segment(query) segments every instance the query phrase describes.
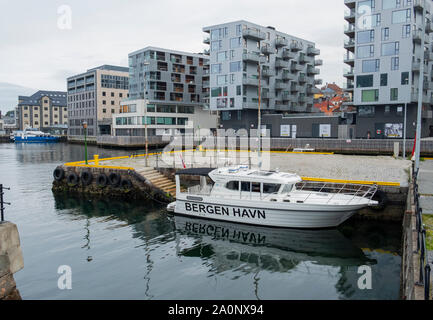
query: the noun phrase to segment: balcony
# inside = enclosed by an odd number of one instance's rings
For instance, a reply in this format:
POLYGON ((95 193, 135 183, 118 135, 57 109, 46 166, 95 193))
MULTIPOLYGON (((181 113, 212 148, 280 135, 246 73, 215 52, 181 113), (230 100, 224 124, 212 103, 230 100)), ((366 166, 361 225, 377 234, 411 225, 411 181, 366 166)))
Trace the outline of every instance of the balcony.
POLYGON ((290 86, 290 91, 293 92, 301 92, 303 88, 295 83, 292 83, 290 86))
POLYGON ((350 23, 354 23, 355 21, 356 14, 356 10, 354 9, 349 10, 345 11, 345 15, 344 16, 345 20, 349 22, 350 23))
POLYGON ((352 9, 356 7, 356 0, 344 0, 344 4, 349 8, 352 9))
POLYGON ((316 68, 310 67, 308 67, 307 70, 307 74, 312 75, 316 75, 320 74, 320 70, 316 68))
POLYGON ((345 25, 344 33, 351 38, 353 38, 355 34, 355 25, 353 24, 348 24, 350 25, 345 25))
POLYGON ((280 81, 281 82, 277 82, 275 83, 275 87, 278 91, 279 90, 287 89, 288 88, 288 84, 280 81))
POLYGON ((424 0, 413 0, 413 5, 415 10, 417 10, 422 11, 426 5, 426 1, 424 0))
POLYGON ((265 54, 266 55, 272 54, 275 52, 272 49, 270 45, 264 45, 266 46, 262 46, 261 49, 261 53, 265 54))
POLYGON ((350 68, 348 69, 344 69, 343 74, 343 76, 347 78, 352 78, 353 80, 354 76, 354 68, 350 68))
POLYGON ((433 52, 427 51, 425 51, 424 55, 424 59, 428 61, 433 61, 433 52))
POLYGON ((252 101, 248 101, 250 102, 245 102, 243 103, 243 107, 246 109, 258 109, 258 102, 252 101))
POLYGON ((203 81, 202 83, 202 87, 205 88, 209 88, 210 86, 210 82, 208 81, 203 81))
POLYGON ((307 81, 307 76, 304 74, 300 74, 298 80, 299 83, 306 83, 307 81))
POLYGON ((282 77, 283 80, 294 80, 295 78, 296 77, 292 74, 288 72, 283 72, 282 77))
POLYGON ((299 102, 301 103, 305 103, 307 99, 305 95, 300 95, 298 99, 299 102))
POLYGON ((343 87, 344 91, 353 91, 354 89, 354 82, 352 81, 347 81, 344 85, 343 87))
POLYGON ((260 57, 258 53, 243 53, 243 60, 247 62, 259 63, 260 59, 260 57))
POLYGON ((277 59, 275 63, 275 67, 278 68, 288 68, 289 66, 289 62, 279 59, 277 59))
POLYGON ((344 44, 344 48, 352 52, 354 52, 355 48, 355 41, 352 39, 348 39, 350 40, 345 40, 344 44))
POLYGON ((210 45, 210 37, 205 37, 203 41, 204 44, 206 44, 210 45))
POLYGON ((323 60, 321 59, 316 60, 314 62, 314 66, 322 66, 323 64, 323 60))
POLYGON ((320 50, 311 46, 310 45, 307 49, 307 54, 311 56, 320 55, 320 50))
POLYGON ((267 91, 262 91, 261 94, 262 99, 264 99, 268 100, 272 98, 271 93, 270 94, 269 90, 265 90, 267 91))
POLYGON ((300 43, 295 41, 294 43, 293 41, 290 45, 290 50, 293 51, 300 51, 304 48, 303 47, 300 43))
POLYGON ((281 38, 276 38, 275 41, 275 45, 277 48, 282 47, 288 46, 289 43, 287 39, 283 38, 279 37, 281 38))
POLYGON ((421 43, 423 36, 422 31, 420 30, 413 30, 413 42, 416 43, 421 43))
MULTIPOLYGON (((419 99, 418 100, 419 96, 418 98, 418 92, 412 92, 411 95, 411 102, 416 103, 417 103, 419 99)), ((431 103, 431 101, 432 99, 428 96, 427 95, 423 95, 423 103, 431 103)))
POLYGON ((323 81, 322 79, 315 79, 314 82, 315 85, 322 85, 323 81))
POLYGON ((302 71, 303 70, 303 66, 297 65, 296 63, 292 63, 290 66, 290 70, 291 72, 295 72, 302 71))
POLYGON ((295 59, 296 55, 296 54, 288 50, 284 50, 282 54, 282 56, 284 60, 288 60, 295 59))
POLYGON ((281 95, 282 101, 290 101, 295 100, 295 96, 287 92, 283 92, 281 95))
MULTIPOLYGON (((416 73, 419 73, 421 69, 421 63, 419 62, 413 61, 412 64, 412 71, 416 73)), ((428 74, 428 67, 426 66, 424 66, 424 74, 428 74)))
POLYGON ((206 49, 204 51, 203 49, 203 54, 206 55, 210 55, 210 50, 206 49))
POLYGON ((266 35, 265 33, 255 29, 253 29, 247 28, 249 29, 244 29, 242 32, 244 38, 249 39, 255 40, 257 41, 264 40, 266 39, 266 35))
POLYGON ((306 63, 311 61, 305 56, 306 55, 301 53, 299 57, 298 63, 299 62, 300 64, 304 64, 306 63))
POLYGON ((264 69, 266 68, 262 69, 262 74, 261 72, 262 77, 267 77, 267 78, 271 77, 275 75, 274 71, 268 68, 264 69))
POLYGON ((318 88, 310 86, 308 87, 307 88, 307 94, 311 95, 316 94, 322 93, 321 92, 318 88))
POLYGON ((345 53, 343 59, 344 63, 348 64, 353 67, 354 67, 355 57, 354 59, 354 54, 350 52, 345 53))
POLYGON ((256 78, 246 77, 248 78, 243 78, 243 85, 248 86, 258 87, 259 84, 259 80, 256 78))
POLYGON ((433 26, 432 22, 428 22, 426 25, 426 33, 429 34, 433 32, 433 26))

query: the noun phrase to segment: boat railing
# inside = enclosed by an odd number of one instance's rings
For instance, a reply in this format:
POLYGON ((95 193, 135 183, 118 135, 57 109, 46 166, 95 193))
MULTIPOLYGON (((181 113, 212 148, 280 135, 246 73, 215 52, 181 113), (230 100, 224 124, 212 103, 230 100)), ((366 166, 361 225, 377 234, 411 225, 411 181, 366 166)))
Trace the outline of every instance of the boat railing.
POLYGON ((328 198, 327 204, 328 204, 339 195, 352 196, 352 198, 347 201, 347 205, 361 198, 369 199, 371 201, 375 194, 378 188, 377 185, 360 185, 335 183, 323 182, 316 182, 304 181, 296 184, 297 191, 309 192, 303 202, 306 202, 310 197, 319 193, 323 193, 332 194, 332 196, 328 198))

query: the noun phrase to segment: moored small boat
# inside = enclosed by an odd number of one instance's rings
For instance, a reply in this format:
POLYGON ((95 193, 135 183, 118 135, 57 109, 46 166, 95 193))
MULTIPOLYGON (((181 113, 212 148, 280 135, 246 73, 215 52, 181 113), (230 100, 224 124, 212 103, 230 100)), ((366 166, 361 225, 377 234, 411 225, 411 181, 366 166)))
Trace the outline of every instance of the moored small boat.
POLYGON ((18 131, 14 133, 11 137, 12 140, 16 143, 47 143, 58 142, 60 138, 53 136, 50 135, 52 134, 42 132, 35 129, 28 128, 23 131, 18 131))
POLYGON ((205 168, 197 169, 188 169, 177 172, 176 177, 176 202, 169 205, 167 209, 177 214, 231 222, 276 227, 313 229, 337 227, 352 216, 359 210, 368 206, 374 206, 379 203, 372 199, 377 190, 377 185, 340 185, 325 183, 304 182, 297 174, 274 171, 264 171, 241 166, 232 168, 209 169, 205 168), (194 186, 181 191, 181 183, 180 178, 185 175, 200 177, 200 185, 194 186))

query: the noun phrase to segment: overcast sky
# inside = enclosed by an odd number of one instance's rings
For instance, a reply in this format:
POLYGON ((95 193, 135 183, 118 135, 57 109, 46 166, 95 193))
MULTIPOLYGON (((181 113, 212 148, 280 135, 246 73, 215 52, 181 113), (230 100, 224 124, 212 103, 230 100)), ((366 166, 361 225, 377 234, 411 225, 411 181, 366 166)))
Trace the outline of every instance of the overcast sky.
MULTIPOLYGON (((324 61, 319 78, 342 85, 343 78, 344 0, 212 0, 184 0, 180 1, 166 0, 86 0, 64 1, 46 0, 40 1, 0 0, 0 82, 34 89, 57 90, 65 90, 67 77, 99 65, 108 64, 127 66, 128 53, 149 45, 189 52, 200 52, 204 49, 202 27, 237 20, 245 20, 266 26, 274 26, 277 30, 315 42, 321 53, 320 59, 324 61), (64 15, 57 13, 62 4, 71 8, 71 29, 61 29, 57 25, 65 26, 64 15)), ((11 108, 6 92, 0 91, 0 106, 4 111, 11 108)))

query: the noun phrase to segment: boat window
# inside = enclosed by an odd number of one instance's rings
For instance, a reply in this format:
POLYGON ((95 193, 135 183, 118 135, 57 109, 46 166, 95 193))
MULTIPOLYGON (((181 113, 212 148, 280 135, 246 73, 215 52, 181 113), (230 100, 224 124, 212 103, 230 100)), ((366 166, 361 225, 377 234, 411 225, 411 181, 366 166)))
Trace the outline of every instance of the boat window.
POLYGON ((290 184, 286 184, 285 186, 284 184, 284 187, 282 191, 282 193, 288 193, 292 191, 293 187, 294 186, 290 184))
POLYGON ((280 184, 263 184, 263 193, 268 194, 278 193, 279 190, 281 186, 280 184))
POLYGON ((253 182, 252 185, 252 192, 256 192, 258 193, 262 192, 260 190, 260 183, 253 182))
POLYGON ((237 191, 239 190, 239 181, 231 181, 226 184, 226 188, 230 190, 237 191))
POLYGON ((241 191, 249 192, 250 190, 250 182, 241 182, 241 191))

